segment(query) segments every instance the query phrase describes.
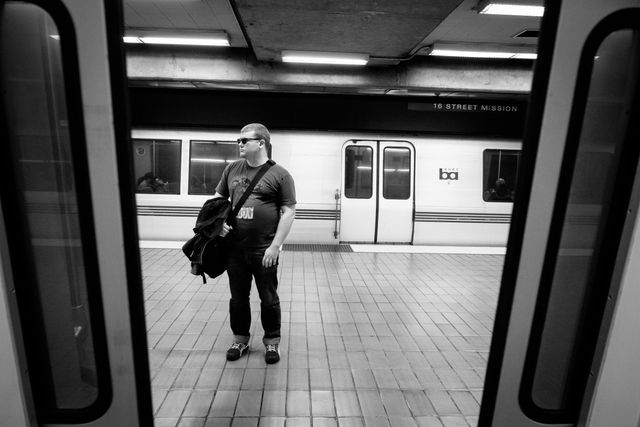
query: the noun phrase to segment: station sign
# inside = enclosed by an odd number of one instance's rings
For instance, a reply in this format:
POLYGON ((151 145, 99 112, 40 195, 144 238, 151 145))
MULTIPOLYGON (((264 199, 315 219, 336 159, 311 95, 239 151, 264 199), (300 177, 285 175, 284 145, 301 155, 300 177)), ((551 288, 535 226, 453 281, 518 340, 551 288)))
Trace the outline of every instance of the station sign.
POLYGON ((523 105, 515 103, 472 102, 441 101, 439 100, 435 102, 414 103, 410 102, 408 105, 408 110, 421 111, 451 112, 458 113, 515 113, 522 112, 523 105))

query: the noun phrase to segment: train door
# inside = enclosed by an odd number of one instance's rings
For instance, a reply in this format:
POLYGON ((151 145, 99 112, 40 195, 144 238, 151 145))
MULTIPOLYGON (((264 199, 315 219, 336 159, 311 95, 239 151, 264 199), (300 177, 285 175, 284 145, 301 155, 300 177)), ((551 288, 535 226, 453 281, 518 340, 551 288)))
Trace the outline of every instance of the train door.
POLYGON ((341 242, 376 243, 411 243, 413 234, 414 192, 414 176, 415 150, 411 143, 403 141, 363 140, 350 140, 343 145, 342 160, 343 167, 340 220, 340 238, 341 242))
POLYGON ((23 1, 0 1, 0 85, 2 93, 0 104, 0 290, 0 374, 3 396, 0 400, 0 424, 13 426, 50 425, 132 426, 153 424, 144 311, 134 201, 131 185, 125 81, 121 34, 121 4, 110 0, 27 0, 23 1))
POLYGON ((640 242, 639 221, 640 177, 638 166, 640 151, 640 2, 636 0, 569 0, 547 2, 533 84, 531 105, 523 147, 523 163, 514 208, 478 426, 640 426, 640 335, 638 329, 640 242))

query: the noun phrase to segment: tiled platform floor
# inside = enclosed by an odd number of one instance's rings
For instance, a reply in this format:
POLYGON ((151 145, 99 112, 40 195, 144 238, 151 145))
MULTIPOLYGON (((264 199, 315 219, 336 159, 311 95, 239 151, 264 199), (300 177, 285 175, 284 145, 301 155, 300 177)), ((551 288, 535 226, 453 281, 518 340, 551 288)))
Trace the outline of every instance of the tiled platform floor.
POLYGON ((156 426, 351 426, 476 426, 503 260, 503 255, 471 255, 309 252, 283 252, 280 263, 280 291, 283 319, 282 360, 277 365, 265 365, 257 293, 252 292, 253 322, 252 351, 237 362, 226 362, 225 352, 231 341, 228 320, 228 287, 226 275, 203 285, 200 278, 190 275, 185 257, 176 249, 141 249, 142 255, 151 369, 156 426))

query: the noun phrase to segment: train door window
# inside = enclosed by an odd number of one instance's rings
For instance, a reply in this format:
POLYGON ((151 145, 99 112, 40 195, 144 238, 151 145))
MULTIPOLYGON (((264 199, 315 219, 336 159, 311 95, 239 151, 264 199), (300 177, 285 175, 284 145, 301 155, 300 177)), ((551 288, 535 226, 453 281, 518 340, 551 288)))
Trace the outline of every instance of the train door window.
POLYGON ((0 71, 5 133, 2 137, 3 154, 0 158, 0 171, 3 181, 13 183, 0 189, 15 290, 38 420, 45 423, 78 422, 94 419, 109 404, 111 393, 99 278, 86 148, 72 24, 58 9, 46 10, 29 2, 3 2, 0 18, 2 62, 0 71))
POLYGON ((134 173, 137 178, 136 183, 136 192, 141 193, 180 194, 180 170, 181 140, 163 140, 133 139, 134 161, 134 173))
POLYGON ((191 140, 190 145, 189 188, 189 194, 213 194, 225 168, 230 163, 239 159, 239 154, 238 145, 235 141, 231 142, 227 141, 203 141, 191 140))
POLYGON ((486 202, 513 202, 515 198, 515 189, 521 155, 521 150, 505 150, 489 149, 483 151, 483 200, 486 202))
POLYGON ((629 133, 634 125, 629 120, 638 88, 638 30, 624 29, 610 33, 599 44, 586 49, 581 71, 583 82, 577 84, 576 105, 585 109, 574 115, 569 131, 547 251, 525 367, 521 397, 531 412, 540 420, 554 419, 568 422, 576 419, 591 369, 591 364, 606 302, 610 293, 611 277, 626 215, 638 156, 637 142, 629 133))
POLYGON ((383 160, 383 197, 386 199, 398 199, 405 200, 410 197, 411 173, 411 154, 409 148, 400 148, 390 147, 384 149, 383 160))
POLYGON ((368 199, 372 197, 373 171, 373 151, 371 147, 364 146, 360 147, 356 146, 348 146, 345 151, 345 195, 347 198, 368 199))

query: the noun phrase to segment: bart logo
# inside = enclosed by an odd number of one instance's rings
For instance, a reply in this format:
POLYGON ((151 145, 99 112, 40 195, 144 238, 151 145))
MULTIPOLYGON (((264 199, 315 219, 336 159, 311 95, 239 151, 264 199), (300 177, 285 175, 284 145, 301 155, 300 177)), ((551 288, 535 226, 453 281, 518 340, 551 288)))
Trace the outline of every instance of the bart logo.
POLYGON ((439 171, 439 180, 458 180, 459 176, 459 173, 457 168, 440 168, 439 171))

